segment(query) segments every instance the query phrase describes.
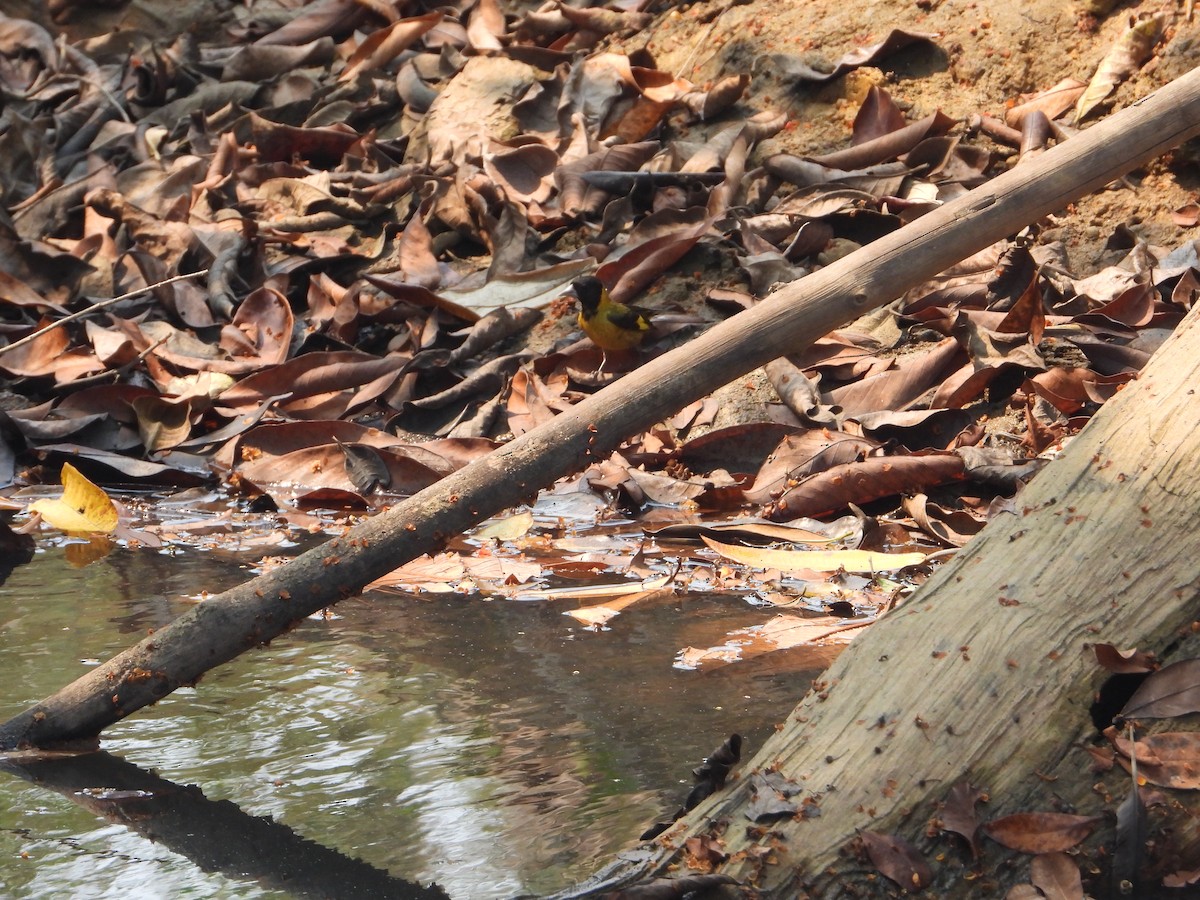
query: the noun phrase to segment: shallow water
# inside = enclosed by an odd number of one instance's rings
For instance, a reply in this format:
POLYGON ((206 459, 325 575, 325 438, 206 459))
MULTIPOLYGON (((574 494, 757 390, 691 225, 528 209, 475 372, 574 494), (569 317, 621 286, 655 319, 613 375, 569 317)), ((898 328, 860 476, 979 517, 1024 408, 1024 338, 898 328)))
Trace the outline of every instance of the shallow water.
MULTIPOLYGON (((766 617, 729 598, 686 596, 671 604, 626 612, 605 632, 586 632, 552 603, 374 594, 342 604, 332 620, 310 619, 266 649, 253 651, 108 730, 103 749, 178 785, 197 785, 207 801, 191 795, 176 832, 126 798, 79 792, 79 785, 109 789, 126 776, 119 760, 99 762, 56 791, 0 771, 0 886, 5 897, 266 897, 321 894, 318 887, 303 888, 289 853, 329 872, 340 871, 340 854, 402 879, 440 884, 454 899, 548 894, 586 876, 680 804, 691 783, 690 769, 732 732, 741 732, 752 754, 808 687, 811 675, 738 676, 736 666, 708 675, 672 669, 675 652, 766 617), (282 826, 259 837, 256 817, 270 817, 282 826)), ((0 717, 14 714, 185 610, 200 588, 215 592, 246 578, 246 568, 230 560, 191 550, 177 555, 120 549, 83 569, 70 567, 62 549, 48 549, 0 585, 0 717)), ((353 865, 336 882, 354 896, 353 865)), ((152 784, 145 794, 173 791, 152 784)))

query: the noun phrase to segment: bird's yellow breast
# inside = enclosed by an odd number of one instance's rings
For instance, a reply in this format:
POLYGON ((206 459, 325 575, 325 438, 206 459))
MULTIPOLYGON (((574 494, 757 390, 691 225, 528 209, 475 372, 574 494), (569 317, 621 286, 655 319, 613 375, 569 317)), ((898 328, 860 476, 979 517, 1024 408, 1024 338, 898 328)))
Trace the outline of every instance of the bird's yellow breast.
POLYGON ((578 315, 578 323, 592 341, 604 350, 622 350, 634 347, 641 343, 650 325, 644 316, 632 312, 627 307, 607 301, 591 318, 586 316, 581 311, 578 315))

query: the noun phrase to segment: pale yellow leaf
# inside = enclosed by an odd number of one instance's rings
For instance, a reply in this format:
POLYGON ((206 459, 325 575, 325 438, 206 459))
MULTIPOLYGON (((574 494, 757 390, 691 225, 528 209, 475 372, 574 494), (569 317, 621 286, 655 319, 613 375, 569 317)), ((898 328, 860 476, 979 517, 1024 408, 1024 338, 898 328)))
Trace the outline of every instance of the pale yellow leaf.
POLYGON ((595 599, 624 596, 657 590, 664 587, 671 582, 673 575, 667 575, 638 582, 627 582, 576 587, 525 591, 515 595, 513 599, 525 601, 532 600, 595 599))
POLYGON ((665 596, 674 596, 674 590, 670 588, 658 588, 616 598, 606 603, 578 609, 565 611, 564 615, 570 616, 590 627, 598 627, 602 626, 632 604, 645 600, 665 596))
POLYGON ((703 535, 704 543, 726 558, 742 564, 759 568, 776 568, 784 572, 807 571, 831 572, 840 570, 868 574, 880 571, 890 571, 922 563, 926 555, 918 552, 902 553, 886 553, 858 550, 804 551, 792 551, 756 548, 725 544, 703 535))
POLYGON ((60 498, 37 500, 29 506, 29 511, 39 513, 43 520, 53 527, 69 532, 92 533, 111 533, 116 529, 118 522, 117 510, 108 496, 102 489, 92 483, 68 463, 63 463, 61 475, 64 491, 60 498))

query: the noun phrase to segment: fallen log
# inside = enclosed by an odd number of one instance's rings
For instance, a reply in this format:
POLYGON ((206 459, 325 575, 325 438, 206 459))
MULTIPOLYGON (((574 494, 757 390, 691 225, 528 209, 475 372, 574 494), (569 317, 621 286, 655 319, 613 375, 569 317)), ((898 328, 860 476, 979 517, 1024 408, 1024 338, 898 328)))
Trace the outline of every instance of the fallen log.
POLYGON ((752 885, 763 898, 893 896, 897 890, 866 857, 859 833, 897 835, 921 852, 932 870, 920 886, 939 898, 1004 897, 1013 886, 1031 881, 1030 858, 988 842, 978 863, 964 840, 939 826, 955 785, 971 784, 991 798, 978 814, 984 822, 1017 812, 1097 814, 1094 836, 1068 864, 1082 869, 1088 897, 1186 896, 1161 890, 1162 875, 1200 866, 1200 802, 1193 791, 1165 791, 1172 813, 1153 835, 1157 865, 1135 845, 1132 866, 1112 871, 1117 809, 1130 791, 1131 777, 1119 767, 1099 775, 1086 748, 1100 737, 1091 706, 1109 677, 1092 649, 1097 642, 1154 652, 1164 660, 1200 657, 1200 571, 1196 564, 1196 536, 1200 531, 1200 399, 1200 308, 1194 308, 1139 377, 1105 405, 1057 459, 1016 497, 1016 511, 996 517, 902 606, 855 639, 742 771, 733 787, 691 811, 653 843, 562 898, 604 893, 654 877, 687 877, 699 858, 684 851, 693 838, 728 855, 724 865, 700 867, 752 885), (792 785, 795 813, 754 821, 768 805, 755 795, 792 785))
POLYGON ((620 442, 726 383, 849 322, 962 259, 1200 133, 1200 71, 1193 71, 1120 113, 886 237, 777 292, 760 305, 721 324, 473 464, 287 564, 210 599, 46 699, 0 725, 0 750, 93 741, 106 726, 184 686, 194 684, 206 671, 272 639, 305 616, 355 594, 378 576, 424 553, 436 551, 450 538, 490 515, 533 496, 538 489, 609 454, 620 442))

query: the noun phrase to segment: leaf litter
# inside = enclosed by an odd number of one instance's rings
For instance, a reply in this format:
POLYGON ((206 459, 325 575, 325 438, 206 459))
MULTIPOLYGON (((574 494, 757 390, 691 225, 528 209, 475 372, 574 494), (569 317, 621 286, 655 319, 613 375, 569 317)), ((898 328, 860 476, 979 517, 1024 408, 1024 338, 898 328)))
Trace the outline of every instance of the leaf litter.
MULTIPOLYGON (((894 31, 843 54, 767 52, 759 64, 693 82, 694 67, 633 38, 665 14, 641 2, 588 9, 459 4, 429 10, 381 4, 307 4, 288 21, 253 17, 257 1, 220 36, 127 33, 79 40, 47 23, 2 19, 4 115, 4 141, 11 160, 0 234, 0 490, 21 518, 68 489, 75 469, 104 493, 117 517, 113 538, 41 531, 40 539, 65 541, 72 565, 138 546, 235 554, 261 563, 381 509, 555 415, 607 381, 592 379, 600 354, 578 334, 564 289, 581 274, 598 273, 617 296, 654 309, 654 331, 640 352, 616 363, 609 380, 769 292, 890 231, 1065 136, 1177 52, 1174 24, 1157 12, 1113 24, 1111 50, 1093 71, 1055 64, 1053 77, 985 98, 1005 115, 951 115, 910 99, 904 79, 884 74, 894 53, 946 51, 936 28, 894 31), (780 93, 837 98, 812 116, 780 93), (814 116, 845 120, 837 134, 814 116)), ((732 662, 773 672, 822 669, 856 633, 895 607, 944 555, 967 543, 1142 365, 1200 295, 1195 235, 1150 241, 1108 212, 1150 181, 1107 191, 1095 229, 1110 244, 1101 267, 1067 256, 1062 213, 916 287, 895 303, 766 368, 770 396, 749 421, 732 421, 713 398, 626 442, 618 454, 383 579, 376 590, 552 603, 586 628, 618 628, 617 616, 703 594, 739 602, 748 624, 701 648, 667 649, 705 671, 732 662)), ((1029 896, 1080 896, 1078 865, 1067 854, 1096 826, 1093 817, 1028 812, 979 824, 979 790, 963 782, 948 798, 941 818, 978 855, 980 833, 1031 856, 1029 896)), ((1186 732, 1114 740, 1113 759, 1152 784, 1193 790, 1197 748, 1186 732)), ((929 881, 922 854, 893 835, 862 832, 863 848, 876 868, 906 891, 929 881)), ((1126 718, 1183 715, 1194 678, 1176 671, 1125 710, 1126 718)), ((756 818, 820 814, 789 785, 755 782, 756 818)), ((1096 644, 1100 664, 1119 673, 1154 669, 1145 655, 1096 644)), ((1178 228, 1194 226, 1194 198, 1173 205, 1178 228)), ((691 879, 655 887, 671 897, 700 884, 691 879)), ((1183 865, 1164 884, 1186 886, 1198 877, 1183 865)), ((720 842, 688 850, 711 859, 720 842)))
MULTIPOLYGON (((899 29, 828 60, 773 53, 774 76, 799 86, 838 84, 849 133, 813 153, 787 139, 803 121, 766 100, 751 69, 694 84, 687 66, 662 68, 645 45, 625 53, 620 40, 651 26, 651 7, 520 9, 489 3, 419 12, 383 4, 302 6, 288 19, 228 19, 224 33, 62 37, 58 27, 86 16, 64 2, 54 23, 5 17, 0 42, 25 54, 0 74, 13 176, 6 198, 0 367, 7 379, 0 427, 3 492, 30 513, 49 507, 40 487, 82 477, 112 492, 154 489, 161 499, 123 505, 117 544, 283 549, 382 509, 564 410, 596 387, 596 349, 578 336, 564 288, 594 271, 618 298, 652 306, 655 328, 647 347, 614 365, 609 380, 726 314, 723 296, 744 306, 974 186, 1010 164, 1013 132, 1024 153, 1029 121, 1043 122, 1041 146, 1069 132, 1060 117, 1085 118, 1167 47, 1173 35, 1162 14, 1135 19, 1097 69, 1019 97, 992 97, 1012 107, 999 128, 898 101, 878 73, 897 52, 940 52, 937 32, 899 29)), ((486 524, 436 557, 405 565, 377 587, 589 604, 567 612, 599 629, 634 604, 697 591, 749 599, 747 619, 781 606, 802 611, 746 625, 724 644, 764 652, 840 646, 926 576, 941 551, 962 546, 1135 372, 1200 293, 1200 267, 1191 241, 1172 248, 1127 241, 1127 255, 1086 278, 1073 277, 1063 245, 1032 226, 766 370, 776 395, 754 422, 723 423, 715 401, 659 425, 507 518, 486 524)))

